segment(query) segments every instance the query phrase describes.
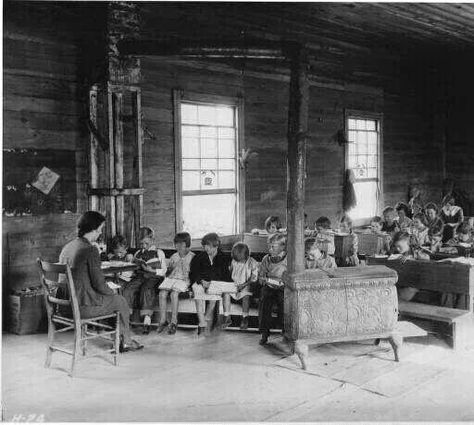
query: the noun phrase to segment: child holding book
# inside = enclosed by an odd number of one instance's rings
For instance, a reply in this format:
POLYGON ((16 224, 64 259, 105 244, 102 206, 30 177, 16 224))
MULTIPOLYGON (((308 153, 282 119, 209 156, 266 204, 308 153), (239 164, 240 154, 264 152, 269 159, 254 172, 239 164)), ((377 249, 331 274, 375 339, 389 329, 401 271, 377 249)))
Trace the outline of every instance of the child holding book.
POLYGON ((242 300, 242 321, 239 329, 244 330, 248 328, 248 318, 250 306, 250 298, 252 295, 252 287, 258 280, 258 275, 259 267, 258 263, 254 258, 250 257, 250 252, 249 248, 246 244, 239 242, 233 246, 231 253, 232 260, 230 268, 232 279, 236 286, 237 293, 224 293, 223 298, 224 318, 223 327, 227 327, 230 323, 230 298, 237 300, 242 300))
POLYGON ((316 239, 320 245, 320 249, 329 255, 334 255, 335 249, 334 234, 331 229, 331 220, 327 217, 321 216, 316 220, 315 225, 316 239))
POLYGON ((191 236, 188 232, 177 233, 174 239, 174 244, 177 252, 172 255, 169 262, 167 270, 167 276, 163 282, 159 287, 159 301, 160 319, 157 331, 159 333, 163 332, 168 327, 168 334, 173 335, 176 333, 178 320, 178 310, 179 294, 187 291, 190 284, 190 278, 189 278, 191 262, 195 254, 190 251, 191 241, 191 236), (171 303, 171 321, 169 327, 166 319, 167 311, 167 302, 169 296, 171 303))
POLYGON ((209 233, 204 236, 201 241, 204 251, 197 254, 193 257, 190 267, 190 278, 194 295, 199 323, 197 333, 199 335, 203 332, 208 336, 212 325, 214 311, 217 300, 221 298, 223 292, 219 286, 225 286, 220 284, 224 282, 232 282, 230 271, 230 262, 220 249, 220 239, 216 233, 209 233), (207 308, 204 307, 207 301, 207 308))
POLYGON ((267 343, 270 332, 272 321, 272 313, 274 305, 277 305, 279 318, 282 318, 283 310, 283 297, 284 293, 283 289, 284 285, 282 279, 284 273, 287 269, 286 246, 287 239, 285 235, 277 233, 270 236, 268 240, 268 245, 269 253, 262 260, 259 271, 259 282, 262 286, 262 291, 259 309, 259 329, 261 333, 261 337, 260 344, 263 345, 267 343))
POLYGON ((471 245, 471 247, 474 243, 474 238, 472 234, 472 229, 469 223, 465 222, 460 225, 457 229, 456 235, 451 239, 448 241, 448 245, 457 245, 462 244, 471 245))
POLYGON ((323 270, 331 268, 337 268, 337 266, 334 258, 321 251, 319 247, 318 243, 315 238, 307 238, 305 241, 305 265, 306 269, 321 269, 323 270))
MULTIPOLYGON (((111 239, 109 244, 111 252, 107 256, 109 261, 116 261, 133 262, 133 255, 130 251, 126 239, 121 235, 116 235, 111 239)), ((127 271, 116 274, 120 284, 125 284, 131 281, 133 276, 133 271, 127 271)))
POLYGON ((350 248, 347 256, 338 259, 338 264, 341 266, 358 266, 360 263, 358 256, 358 236, 353 231, 353 223, 349 216, 345 215, 341 218, 339 229, 342 233, 349 235, 350 239, 350 248))
POLYGON ((139 265, 139 269, 133 274, 132 280, 125 285, 123 291, 123 296, 126 298, 132 313, 134 307, 138 305, 140 309, 140 314, 143 319, 143 333, 147 334, 150 332, 151 318, 156 299, 156 289, 163 280, 167 270, 165 254, 162 250, 156 248, 154 244, 154 231, 148 227, 143 227, 139 229, 139 244, 140 248, 134 255, 133 261, 139 265))
MULTIPOLYGON (((397 232, 393 239, 393 248, 394 256, 389 257, 389 260, 398 260, 404 263, 409 260, 414 259, 424 259, 429 260, 429 255, 421 250, 414 248, 411 244, 411 236, 406 232, 397 232)), ((412 300, 419 291, 418 289, 410 287, 398 287, 398 298, 406 302, 412 300)))

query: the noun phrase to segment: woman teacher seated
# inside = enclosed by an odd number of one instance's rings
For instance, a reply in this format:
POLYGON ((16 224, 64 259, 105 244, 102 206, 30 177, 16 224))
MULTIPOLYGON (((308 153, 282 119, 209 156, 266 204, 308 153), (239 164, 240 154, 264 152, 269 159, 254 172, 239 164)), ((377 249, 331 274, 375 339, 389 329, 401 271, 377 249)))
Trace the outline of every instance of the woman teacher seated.
POLYGON ((86 318, 110 314, 116 311, 120 311, 120 352, 135 351, 144 347, 130 338, 129 309, 126 299, 114 293, 104 281, 98 249, 93 245, 101 234, 105 223, 105 217, 100 213, 93 211, 88 211, 81 216, 78 222, 78 237, 65 245, 60 255, 59 262, 70 264, 80 310, 81 317, 86 318))

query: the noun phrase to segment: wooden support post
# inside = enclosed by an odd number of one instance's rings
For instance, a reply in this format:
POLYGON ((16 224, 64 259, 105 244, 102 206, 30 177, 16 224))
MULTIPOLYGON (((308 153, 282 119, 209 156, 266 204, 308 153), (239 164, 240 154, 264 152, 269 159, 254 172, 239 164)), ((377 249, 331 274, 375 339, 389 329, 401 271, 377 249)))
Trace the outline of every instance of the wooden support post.
POLYGON ((288 240, 287 244, 288 260, 288 273, 304 271, 304 209, 305 187, 306 149, 306 145, 308 122, 308 104, 309 98, 308 63, 305 49, 300 45, 290 57, 291 63, 290 92, 288 126, 288 160, 289 182, 287 197, 287 222, 288 240))
MULTIPOLYGON (((107 90, 107 101, 108 123, 108 139, 109 143, 108 168, 109 176, 108 180, 109 188, 115 188, 115 166, 114 131, 115 127, 114 122, 113 93, 109 83, 107 90)), ((109 223, 109 236, 112 237, 116 235, 116 223, 115 200, 110 197, 108 204, 108 218, 107 222, 109 223)))
MULTIPOLYGON (((122 189, 124 184, 124 172, 123 143, 124 145, 122 116, 123 104, 123 95, 119 92, 113 92, 113 103, 114 111, 113 109, 114 131, 114 142, 115 182, 115 189, 122 189)), ((116 232, 119 234, 124 235, 124 223, 125 219, 124 204, 124 195, 118 195, 115 197, 116 211, 116 232)))
MULTIPOLYGON (((139 188, 143 188, 143 172, 142 168, 143 156, 143 131, 142 124, 141 101, 141 92, 139 88, 137 88, 132 99, 132 107, 133 115, 135 116, 137 153, 137 180, 136 182, 139 188)), ((138 220, 135 220, 135 229, 134 233, 137 240, 138 238, 138 232, 140 227, 142 226, 144 209, 143 204, 143 193, 138 196, 138 220)), ((138 247, 138 239, 136 242, 138 247)))
MULTIPOLYGON (((99 146, 96 138, 91 131, 90 138, 90 187, 93 189, 98 188, 99 184, 99 146)), ((98 89, 96 85, 93 85, 89 92, 89 118, 92 124, 97 127, 97 101, 98 89)), ((89 208, 95 211, 99 211, 99 197, 93 194, 90 198, 89 208)))

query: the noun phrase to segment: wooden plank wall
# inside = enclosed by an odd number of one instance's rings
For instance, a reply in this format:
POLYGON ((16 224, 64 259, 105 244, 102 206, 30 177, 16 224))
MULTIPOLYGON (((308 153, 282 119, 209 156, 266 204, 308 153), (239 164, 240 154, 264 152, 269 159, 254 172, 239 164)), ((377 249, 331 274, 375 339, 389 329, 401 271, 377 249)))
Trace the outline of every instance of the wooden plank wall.
MULTIPOLYGON (((175 230, 174 199, 174 165, 172 92, 173 88, 206 94, 244 96, 245 145, 258 153, 257 157, 250 160, 246 173, 246 220, 248 229, 261 226, 266 215, 277 214, 284 218, 286 205, 286 142, 288 91, 288 79, 260 71, 239 72, 234 68, 220 64, 199 63, 153 58, 142 58, 144 123, 157 140, 145 140, 144 172, 145 184, 145 223, 156 229, 159 240, 170 241, 175 230)), ((432 146, 430 120, 419 97, 425 94, 425 90, 415 91, 411 84, 396 84, 387 91, 382 87, 344 82, 313 82, 310 91, 308 163, 306 201, 308 217, 312 221, 321 215, 328 215, 333 221, 341 213, 344 160, 344 147, 338 143, 337 133, 343 129, 345 108, 384 113, 384 192, 386 204, 393 204, 401 200, 406 200, 409 184, 415 182, 424 186, 427 199, 440 198, 441 165, 426 155, 427 149, 435 150, 435 157, 440 157, 437 146, 432 146)))
POLYGON ((474 187, 474 141, 472 121, 474 112, 474 82, 472 78, 474 71, 474 64, 468 64, 464 63, 457 68, 461 71, 461 76, 452 75, 447 88, 447 92, 449 96, 447 103, 448 107, 447 115, 446 146, 446 171, 447 177, 453 179, 456 189, 462 192, 470 198, 470 211, 465 211, 466 215, 474 215, 474 192, 472 188, 474 187))
MULTIPOLYGON (((430 64, 413 57, 402 58, 396 51, 359 45, 346 34, 339 40, 336 35, 320 37, 308 23, 302 25, 294 21, 287 26, 279 16, 258 16, 238 5, 207 8, 201 5, 155 7, 152 2, 143 6, 143 36, 184 36, 206 38, 245 35, 273 40, 283 37, 308 41, 315 54, 311 76, 308 160, 307 211, 311 221, 324 214, 335 220, 342 207, 344 148, 339 144, 337 135, 343 128, 344 108, 384 113, 384 192, 386 205, 405 200, 409 183, 417 182, 425 188, 426 200, 439 200, 444 167, 455 175, 469 188, 473 178, 462 154, 469 144, 469 119, 451 124, 450 128, 463 128, 456 133, 456 148, 443 156, 444 146, 433 118, 434 114, 443 115, 444 104, 433 104, 438 81, 429 75, 430 64)), ((286 145, 288 90, 288 73, 286 64, 242 62, 200 62, 142 58, 144 125, 156 138, 146 138, 144 147, 145 223, 156 229, 159 242, 171 241, 175 230, 173 121, 172 90, 176 88, 206 94, 242 96, 244 100, 245 144, 259 154, 248 162, 246 192, 246 228, 259 227, 268 214, 286 215, 286 145)), ((81 8, 83 16, 74 16, 73 7, 47 4, 39 16, 25 11, 40 7, 41 2, 10 3, 15 9, 6 14, 4 33, 4 148, 28 148, 71 149, 77 152, 78 213, 86 208, 87 161, 85 151, 89 137, 83 119, 88 114, 82 91, 101 73, 100 63, 104 22, 100 7, 88 3, 81 8), (70 17, 63 20, 63 11, 70 17)), ((76 215, 58 216, 3 218, 3 242, 8 241, 10 251, 3 261, 13 271, 8 286, 27 286, 36 280, 34 260, 41 246, 53 260, 65 240, 73 235, 76 215)), ((472 97, 460 103, 458 109, 464 110, 472 97)), ((462 91, 460 84, 454 91, 462 91)))
MULTIPOLYGON (((79 53, 77 46, 69 38, 56 35, 47 35, 30 22, 28 26, 20 22, 7 20, 4 29, 4 61, 3 148, 67 149, 76 152, 76 169, 78 202, 77 211, 83 211, 86 207, 85 186, 87 182, 87 163, 85 153, 88 139, 83 120, 85 108, 80 99, 79 53)), ((14 289, 39 284, 35 261, 38 256, 51 260, 56 260, 63 244, 75 235, 78 213, 49 215, 34 217, 3 217, 2 237, 3 243, 3 281, 7 283, 2 287, 14 289)))

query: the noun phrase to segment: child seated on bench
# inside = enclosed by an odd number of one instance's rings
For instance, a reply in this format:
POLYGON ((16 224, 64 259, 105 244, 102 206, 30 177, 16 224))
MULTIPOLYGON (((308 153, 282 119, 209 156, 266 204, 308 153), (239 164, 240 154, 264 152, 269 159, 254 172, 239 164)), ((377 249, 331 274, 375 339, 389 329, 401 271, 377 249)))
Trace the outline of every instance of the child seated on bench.
MULTIPOLYGON (((133 262, 133 254, 129 251, 128 244, 125 238, 121 235, 115 235, 110 241, 110 249, 111 251, 108 255, 108 261, 118 261, 133 262)), ((125 272, 118 273, 117 277, 119 281, 119 283, 124 284, 131 281, 133 275, 133 271, 127 271, 125 272)))
POLYGON ((252 295, 252 287, 258 280, 258 275, 259 267, 258 263, 254 258, 250 257, 249 247, 244 243, 239 242, 233 245, 231 256, 232 256, 231 267, 230 265, 232 279, 236 286, 237 292, 231 294, 227 293, 223 294, 223 299, 224 317, 223 327, 227 327, 231 322, 229 315, 230 313, 230 300, 231 296, 235 300, 242 300, 242 321, 239 329, 244 330, 248 328, 248 318, 250 306, 250 298, 252 295))
MULTIPOLYGON (((410 245, 411 240, 410 235, 406 232, 399 232, 395 234, 393 241, 393 246, 392 251, 395 255, 389 257, 389 260, 393 259, 401 261, 403 263, 411 259, 425 259, 429 260, 430 258, 428 254, 423 252, 419 249, 417 249, 410 245)), ((398 298, 405 301, 411 301, 419 291, 418 289, 410 287, 398 287, 398 298)))
POLYGON ((167 276, 163 282, 159 287, 159 300, 160 320, 157 332, 161 334, 168 326, 168 334, 173 335, 176 333, 177 326, 179 294, 187 291, 191 281, 189 277, 191 261, 195 254, 190 251, 191 242, 191 238, 190 234, 186 232, 181 233, 177 233, 174 239, 174 244, 177 251, 171 257, 168 266, 167 276), (172 312, 169 328, 166 318, 167 312, 167 302, 168 296, 170 296, 172 312))
POLYGON ((305 265, 306 269, 322 269, 337 268, 337 266, 334 258, 321 251, 319 243, 317 242, 315 238, 307 238, 305 241, 305 265))
POLYGON ((370 230, 372 234, 379 236, 383 238, 383 243, 381 247, 379 252, 375 252, 376 255, 381 255, 388 254, 391 249, 392 237, 387 233, 382 230, 383 226, 383 220, 380 216, 376 216, 371 219, 370 225, 370 230))
POLYGON ((414 215, 412 225, 409 230, 409 232, 411 235, 411 244, 416 247, 420 247, 428 243, 428 229, 426 219, 424 213, 418 213, 414 215))
POLYGON ((281 222, 278 216, 270 216, 268 217, 267 217, 264 223, 264 229, 252 229, 251 233, 257 235, 269 235, 275 233, 279 231, 281 227, 281 222))
POLYGON ((139 229, 139 242, 140 248, 135 254, 133 259, 140 267, 134 274, 132 280, 125 285, 123 289, 123 295, 126 299, 132 312, 134 307, 138 304, 140 309, 140 314, 143 318, 143 333, 148 334, 150 330, 151 320, 156 299, 156 290, 158 286, 164 279, 167 270, 165 254, 153 244, 154 236, 153 230, 148 227, 143 227, 139 229))
POLYGON ((390 206, 387 206, 383 211, 383 220, 382 231, 388 233, 393 237, 393 235, 399 231, 400 231, 400 228, 397 221, 396 222, 397 215, 394 208, 390 206))
POLYGON ((326 217, 322 216, 317 219, 315 223, 315 230, 316 234, 315 237, 320 245, 320 249, 326 253, 330 255, 334 255, 335 249, 334 234, 331 229, 331 221, 326 217))
POLYGON ((408 217, 411 213, 409 208, 405 203, 401 202, 399 202, 396 206, 395 208, 397 212, 398 216, 398 227, 403 231, 408 231, 412 224, 412 220, 408 217))
POLYGON ((353 223, 349 216, 343 215, 340 222, 339 229, 342 233, 347 233, 351 238, 351 246, 348 253, 349 254, 347 257, 338 259, 340 266, 358 266, 360 263, 358 256, 358 236, 353 231, 353 223))
POLYGON ((443 235, 442 231, 442 227, 438 229, 436 227, 432 227, 428 229, 428 238, 427 242, 426 247, 430 252, 432 254, 439 253, 442 246, 442 239, 443 235))
POLYGON ((462 244, 471 245, 471 247, 474 243, 471 226, 466 222, 460 225, 457 229, 456 234, 453 238, 448 241, 448 245, 452 245, 450 246, 462 244))
POLYGON ((259 328, 262 336, 260 342, 261 346, 267 343, 270 332, 272 321, 272 313, 274 305, 276 304, 280 320, 283 314, 283 305, 284 285, 282 279, 284 273, 287 269, 286 244, 287 240, 286 235, 277 233, 269 236, 268 243, 269 253, 263 259, 260 266, 259 275, 259 282, 262 286, 262 293, 260 301, 259 316, 259 328))
POLYGON ((219 283, 232 281, 230 273, 230 262, 220 249, 220 239, 216 233, 209 233, 204 236, 201 241, 204 251, 197 254, 192 258, 190 269, 190 278, 194 295, 199 323, 197 333, 199 335, 204 331, 206 335, 209 335, 212 324, 216 301, 222 297, 222 290, 219 294, 219 283), (213 290, 214 292, 210 295, 211 281, 214 285, 213 290), (205 304, 206 300, 208 304, 205 312, 205 304))

